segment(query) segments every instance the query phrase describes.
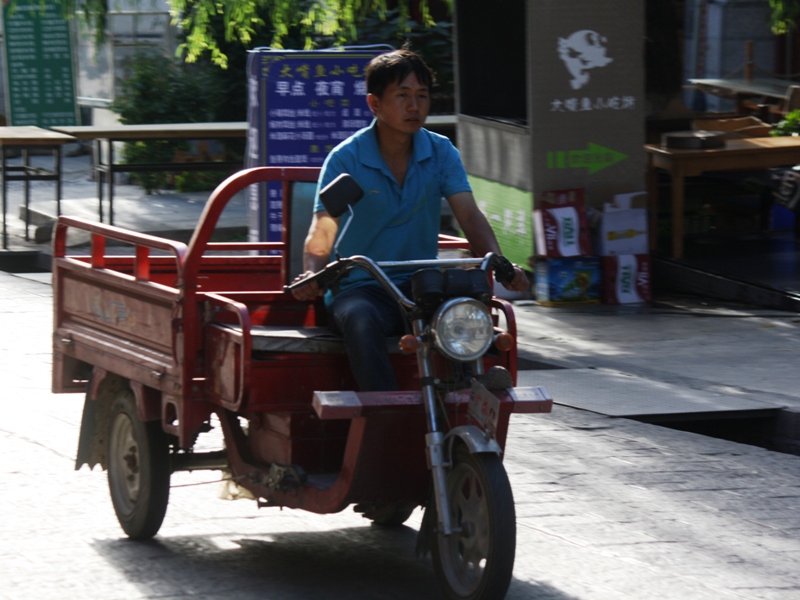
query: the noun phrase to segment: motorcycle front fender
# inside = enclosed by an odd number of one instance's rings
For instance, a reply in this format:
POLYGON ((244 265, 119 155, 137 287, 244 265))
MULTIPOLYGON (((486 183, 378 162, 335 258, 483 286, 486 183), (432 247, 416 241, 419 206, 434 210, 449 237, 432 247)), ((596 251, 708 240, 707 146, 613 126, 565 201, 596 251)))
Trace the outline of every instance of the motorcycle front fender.
POLYGON ((457 439, 463 442, 467 447, 471 454, 482 453, 496 453, 499 457, 502 453, 502 449, 494 438, 487 439, 485 432, 474 425, 464 425, 455 427, 446 433, 445 442, 446 455, 448 462, 451 462, 453 444, 457 439))

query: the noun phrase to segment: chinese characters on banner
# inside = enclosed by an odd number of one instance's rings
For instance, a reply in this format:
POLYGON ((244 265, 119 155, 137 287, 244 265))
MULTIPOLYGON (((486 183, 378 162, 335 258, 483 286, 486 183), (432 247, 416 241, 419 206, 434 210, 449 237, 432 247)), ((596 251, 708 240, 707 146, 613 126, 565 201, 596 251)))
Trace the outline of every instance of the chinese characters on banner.
MULTIPOLYGON (((371 124, 372 116, 366 104, 365 68, 372 57, 391 49, 386 46, 346 50, 310 51, 283 51, 268 49, 258 49, 250 53, 248 60, 248 137, 247 166, 321 167, 328 153, 337 145, 355 132, 371 124)), ((250 241, 280 241, 282 226, 282 184, 276 183, 251 187, 249 191, 250 241)))
POLYGON ((533 228, 531 217, 532 193, 472 175, 467 176, 481 210, 485 215, 493 229, 506 257, 513 262, 522 265, 527 265, 533 249, 533 228))
POLYGON ((72 49, 68 22, 63 16, 61 6, 53 0, 40 1, 20 0, 15 3, 4 3, 3 9, 6 104, 6 115, 8 124, 16 126, 32 125, 46 127, 57 125, 75 125, 77 121, 72 59, 72 49))

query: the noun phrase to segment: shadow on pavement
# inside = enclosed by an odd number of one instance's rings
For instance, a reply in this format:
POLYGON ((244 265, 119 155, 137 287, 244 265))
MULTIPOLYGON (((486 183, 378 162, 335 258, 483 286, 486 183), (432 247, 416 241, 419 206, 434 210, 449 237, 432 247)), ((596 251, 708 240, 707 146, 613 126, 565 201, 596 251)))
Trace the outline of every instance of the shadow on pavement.
MULTIPOLYGON (((353 598, 421 600, 442 598, 430 559, 418 560, 414 554, 417 531, 409 527, 386 529, 373 526, 317 532, 286 532, 261 535, 229 533, 217 535, 162 537, 146 542, 135 542, 125 539, 95 541, 93 546, 97 553, 110 563, 147 597, 185 597, 246 600, 251 599, 349 599, 353 598)), ((506 599, 534 598, 545 600, 569 600, 573 598, 546 584, 535 584, 513 579, 506 599)))

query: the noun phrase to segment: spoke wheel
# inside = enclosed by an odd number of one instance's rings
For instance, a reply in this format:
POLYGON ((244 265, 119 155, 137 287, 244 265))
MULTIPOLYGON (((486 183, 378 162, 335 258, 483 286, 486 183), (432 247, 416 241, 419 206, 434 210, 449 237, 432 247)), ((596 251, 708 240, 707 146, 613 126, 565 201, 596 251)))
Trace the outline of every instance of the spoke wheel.
POLYGON ((116 515, 123 530, 131 539, 149 539, 157 533, 163 521, 168 503, 170 479, 168 441, 159 421, 143 423, 139 418, 132 393, 127 390, 119 393, 112 405, 107 449, 109 490, 116 515))
POLYGON ((448 536, 437 533, 432 536, 432 551, 435 570, 441 586, 448 598, 462 600, 495 599, 504 597, 511 579, 515 554, 516 522, 512 492, 500 458, 493 454, 470 454, 465 446, 459 445, 454 449, 453 464, 447 476, 447 491, 453 527, 458 531, 448 536))

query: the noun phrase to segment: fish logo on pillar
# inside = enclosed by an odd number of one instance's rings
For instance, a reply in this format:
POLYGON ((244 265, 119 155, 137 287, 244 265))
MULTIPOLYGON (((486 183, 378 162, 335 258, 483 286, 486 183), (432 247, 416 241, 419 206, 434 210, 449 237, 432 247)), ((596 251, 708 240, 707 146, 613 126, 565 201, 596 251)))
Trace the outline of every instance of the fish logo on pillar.
POLYGON ((576 90, 581 88, 589 82, 589 75, 587 71, 594 68, 605 67, 614 60, 606 55, 606 49, 607 38, 594 31, 588 30, 579 30, 567 37, 558 39, 558 53, 572 77, 570 84, 572 88, 576 90))

